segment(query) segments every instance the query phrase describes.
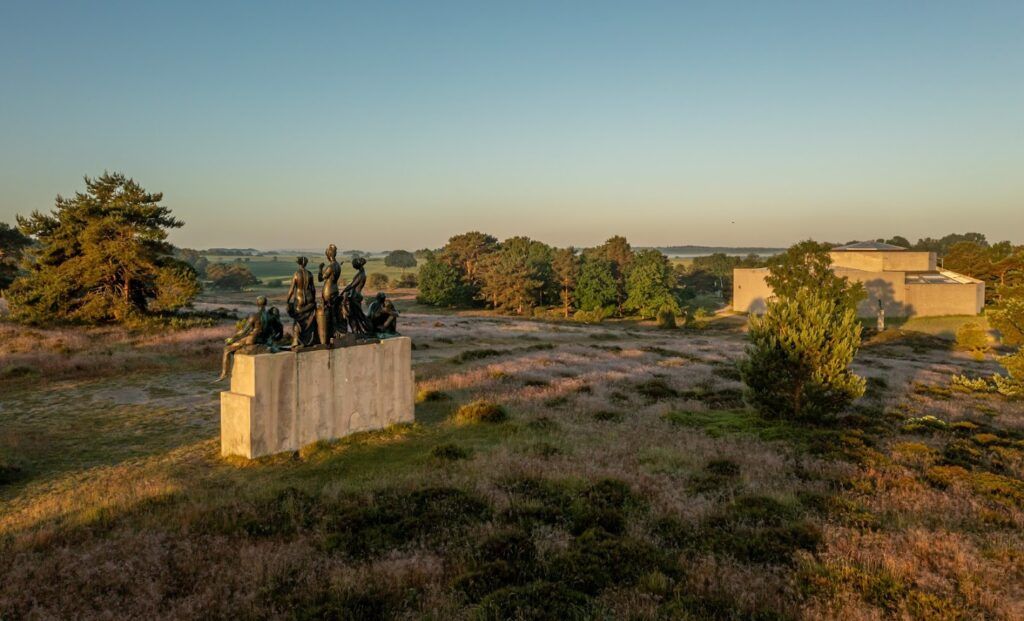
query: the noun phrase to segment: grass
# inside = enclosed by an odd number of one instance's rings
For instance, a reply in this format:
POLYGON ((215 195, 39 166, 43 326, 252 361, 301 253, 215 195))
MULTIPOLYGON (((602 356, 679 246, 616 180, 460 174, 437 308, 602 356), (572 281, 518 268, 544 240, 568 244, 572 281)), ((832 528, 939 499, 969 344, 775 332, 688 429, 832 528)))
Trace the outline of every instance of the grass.
POLYGON ((408 314, 402 330, 429 347, 412 352, 417 382, 416 423, 309 445, 298 452, 249 461, 219 457, 216 372, 218 339, 230 326, 161 338, 84 331, 20 336, 0 358, 0 366, 30 365, 35 370, 0 385, 0 558, 0 618, 198 617, 381 618, 717 618, 1016 618, 1024 604, 1014 582, 1024 551, 1024 403, 994 395, 948 390, 952 373, 983 374, 987 366, 943 347, 876 346, 864 349, 857 371, 871 373, 869 396, 836 421, 819 427, 763 418, 737 404, 742 335, 723 331, 663 331, 616 321, 594 328, 487 316, 408 314), (52 354, 63 348, 81 369, 74 371, 52 354), (459 425, 461 419, 501 421, 459 425))

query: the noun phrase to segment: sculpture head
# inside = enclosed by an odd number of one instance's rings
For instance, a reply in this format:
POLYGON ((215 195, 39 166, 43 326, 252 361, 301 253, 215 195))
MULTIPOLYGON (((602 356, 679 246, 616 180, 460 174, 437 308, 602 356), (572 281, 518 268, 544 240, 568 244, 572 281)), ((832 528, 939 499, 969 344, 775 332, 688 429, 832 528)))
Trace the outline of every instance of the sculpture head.
POLYGON ((267 302, 267 298, 261 295, 256 298, 256 304, 259 310, 263 310, 266 306, 267 302))
POLYGON ((329 260, 334 261, 337 253, 337 249, 336 245, 332 243, 326 248, 325 255, 329 260))
POLYGON ((378 302, 382 303, 386 300, 386 296, 385 292, 379 292, 376 294, 376 298, 378 302))
POLYGON ((304 268, 305 268, 308 263, 308 259, 307 258, 303 256, 299 256, 296 260, 297 264, 304 268))
POLYGON ((365 266, 366 262, 365 258, 357 256, 353 258, 351 262, 352 266, 356 269, 360 269, 365 266))

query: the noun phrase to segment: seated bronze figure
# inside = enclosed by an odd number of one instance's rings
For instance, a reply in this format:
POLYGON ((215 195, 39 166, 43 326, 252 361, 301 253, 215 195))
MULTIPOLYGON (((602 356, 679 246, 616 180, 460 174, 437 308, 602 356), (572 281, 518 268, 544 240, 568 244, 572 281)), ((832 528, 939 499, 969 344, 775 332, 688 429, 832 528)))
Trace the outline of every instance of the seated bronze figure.
POLYGON ((397 335, 397 320, 399 313, 391 301, 384 292, 378 292, 374 300, 369 307, 369 318, 373 330, 377 335, 386 336, 397 335))
POLYGON ((226 378, 233 356, 236 352, 244 350, 244 353, 254 353, 261 347, 267 347, 271 353, 278 351, 276 339, 282 337, 284 332, 279 313, 276 308, 267 309, 267 297, 259 296, 256 301, 257 310, 247 318, 235 335, 225 340, 226 344, 223 351, 221 374, 216 381, 220 381, 226 378))
POLYGON ((372 327, 362 308, 362 291, 366 281, 365 267, 366 259, 362 257, 354 257, 351 262, 352 266, 356 270, 356 274, 346 287, 342 289, 341 294, 346 311, 349 331, 355 334, 365 335, 372 334, 372 327))

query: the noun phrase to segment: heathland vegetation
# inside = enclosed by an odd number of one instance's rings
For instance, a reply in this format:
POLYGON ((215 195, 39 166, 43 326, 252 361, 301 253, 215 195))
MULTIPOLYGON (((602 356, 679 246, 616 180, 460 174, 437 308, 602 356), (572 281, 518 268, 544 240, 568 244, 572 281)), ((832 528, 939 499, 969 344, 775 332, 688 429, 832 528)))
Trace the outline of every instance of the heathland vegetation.
POLYGON ((1024 603, 1019 587, 1024 549, 1024 269, 1005 266, 1021 251, 971 235, 919 241, 965 271, 968 263, 998 286, 982 318, 942 318, 949 338, 898 327, 879 332, 861 327, 852 310, 863 291, 830 271, 828 245, 805 241, 771 257, 714 255, 676 263, 657 250, 635 248, 618 235, 593 249, 555 248, 522 236, 503 241, 479 232, 456 235, 442 249, 388 252, 368 272, 418 285, 420 304, 402 315, 401 331, 413 338, 417 389, 416 422, 250 462, 220 458, 217 400, 210 387, 222 341, 234 328, 234 318, 208 315, 204 324, 164 322, 192 300, 243 300, 294 270, 293 254, 173 249, 165 231, 180 225, 154 195, 120 175, 103 175, 48 216, 36 214, 0 231, 12 313, 0 328, 0 618, 651 619, 1022 618, 1024 603), (698 330, 667 330, 705 295, 724 303, 733 266, 767 265, 777 296, 760 319, 722 314, 698 330), (647 320, 595 322, 611 316, 647 320))

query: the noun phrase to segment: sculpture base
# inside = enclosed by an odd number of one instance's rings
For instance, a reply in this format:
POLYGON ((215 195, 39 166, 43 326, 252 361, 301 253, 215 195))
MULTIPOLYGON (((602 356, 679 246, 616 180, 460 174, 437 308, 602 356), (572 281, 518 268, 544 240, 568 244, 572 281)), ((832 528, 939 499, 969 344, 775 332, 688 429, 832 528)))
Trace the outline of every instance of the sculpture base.
POLYGON ((221 392, 221 454, 252 458, 298 449, 316 441, 340 438, 352 433, 384 428, 390 424, 414 421, 414 375, 411 369, 411 338, 397 337, 347 347, 249 355, 235 354, 230 390, 221 392))

